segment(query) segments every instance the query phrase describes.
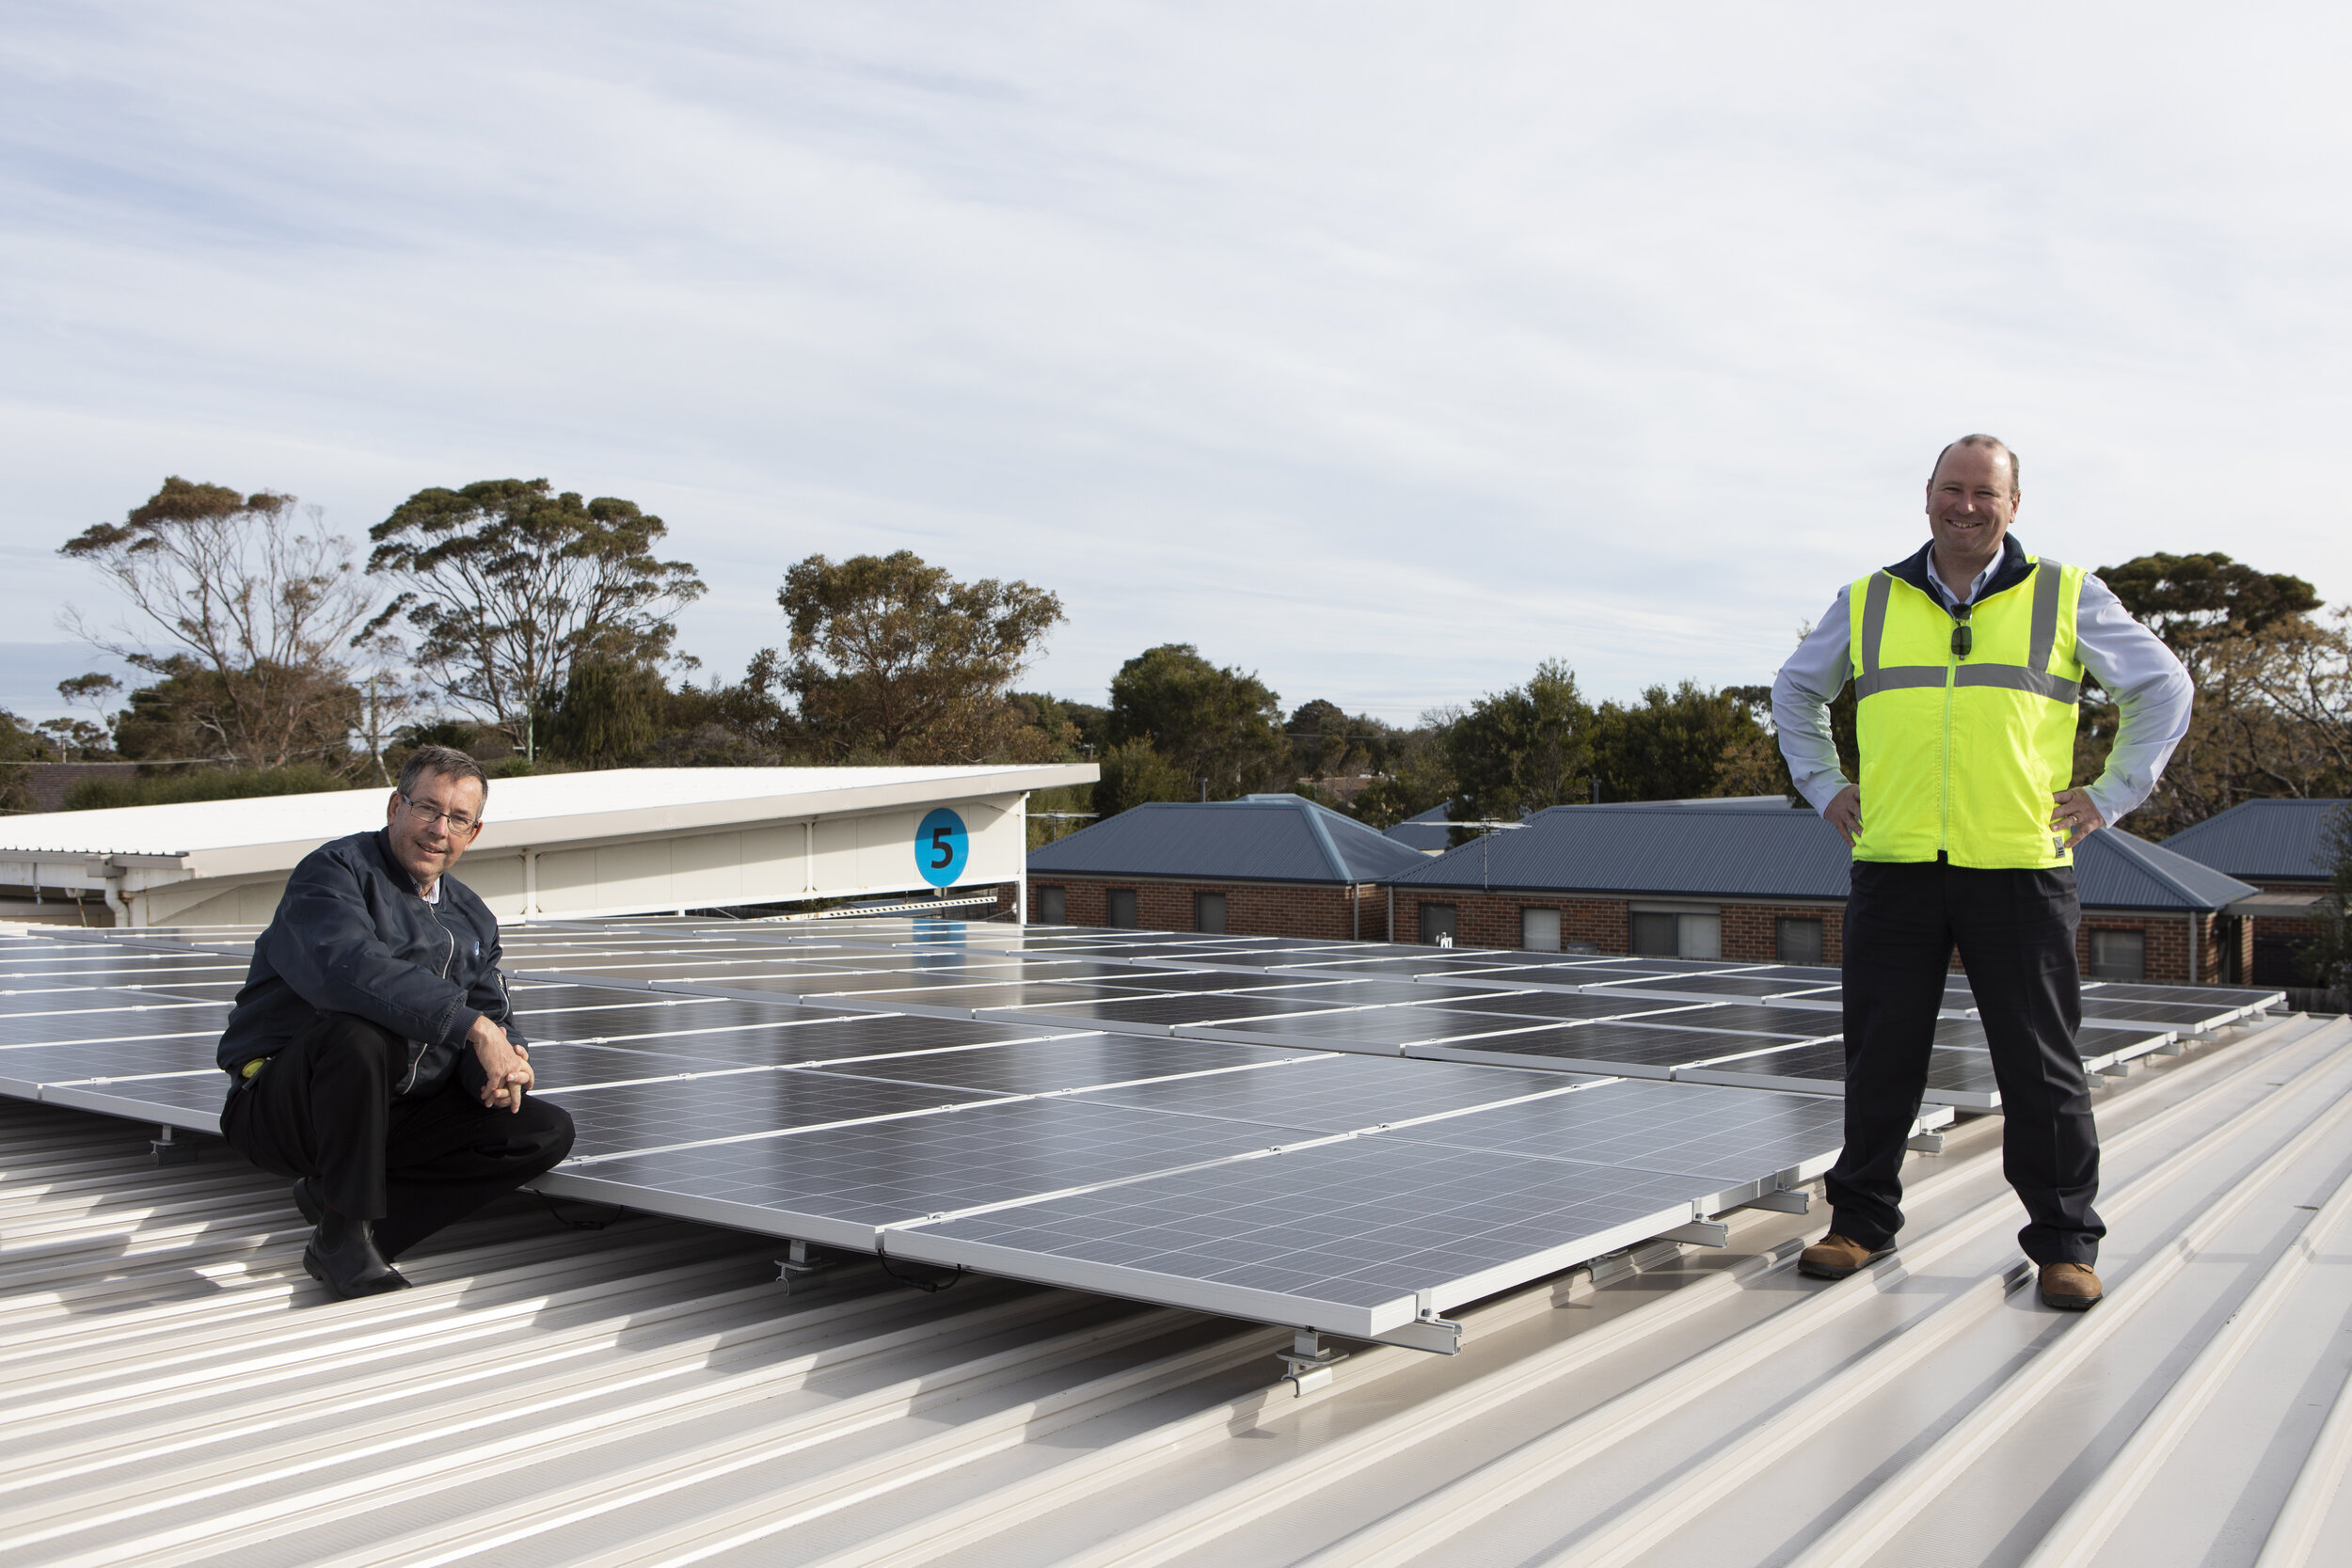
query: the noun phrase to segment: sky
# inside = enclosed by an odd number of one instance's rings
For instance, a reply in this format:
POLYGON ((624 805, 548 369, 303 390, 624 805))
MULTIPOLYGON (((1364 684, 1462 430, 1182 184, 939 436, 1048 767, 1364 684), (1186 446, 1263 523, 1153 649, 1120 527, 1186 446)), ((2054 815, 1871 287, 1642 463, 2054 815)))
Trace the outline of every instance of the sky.
POLYGON ((2352 23, 2342 8, 1677 6, 508 4, 307 7, 13 2, 0 47, 0 704, 32 719, 62 711, 54 681, 94 662, 56 626, 62 605, 112 613, 103 583, 55 546, 149 497, 166 476, 297 494, 354 540, 418 488, 517 476, 646 506, 711 587, 681 618, 680 646, 723 676, 785 636, 774 592, 793 560, 910 548, 962 577, 1018 578, 1057 592, 1068 613, 1025 684, 1096 703, 1125 658, 1170 641, 1258 673, 1292 705, 1321 696, 1394 722, 1523 681, 1543 657, 1565 658, 1593 697, 1629 698, 1655 682, 1762 683, 1842 582, 1916 547, 1926 471, 1945 440, 1989 430, 2022 454, 2021 543, 2094 567, 2153 550, 2220 550, 2352 600, 2352 531, 2333 469, 2352 400, 2352 103, 2340 85, 2352 23))

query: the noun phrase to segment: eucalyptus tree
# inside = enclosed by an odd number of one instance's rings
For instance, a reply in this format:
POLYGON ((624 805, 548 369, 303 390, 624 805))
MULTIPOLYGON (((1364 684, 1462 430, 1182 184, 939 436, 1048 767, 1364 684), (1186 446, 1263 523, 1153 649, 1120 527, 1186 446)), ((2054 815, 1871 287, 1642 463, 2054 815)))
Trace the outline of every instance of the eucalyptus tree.
POLYGON ((707 590, 691 563, 658 557, 667 525, 628 499, 553 491, 548 481, 508 479, 418 491, 369 531, 373 547, 366 570, 389 580, 398 592, 366 630, 373 635, 400 623, 416 638, 410 654, 426 681, 454 706, 487 720, 521 747, 529 743, 532 714, 557 700, 577 662, 652 668, 671 656, 677 611, 707 590))

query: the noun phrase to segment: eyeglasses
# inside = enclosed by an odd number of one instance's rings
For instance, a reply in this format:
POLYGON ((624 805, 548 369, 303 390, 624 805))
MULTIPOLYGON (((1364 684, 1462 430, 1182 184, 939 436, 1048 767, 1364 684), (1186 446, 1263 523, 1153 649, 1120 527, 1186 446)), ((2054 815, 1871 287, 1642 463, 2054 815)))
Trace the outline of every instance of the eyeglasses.
POLYGON ((1957 658, 1964 658, 1971 654, 1973 643, 1973 630, 1970 622, 1972 606, 1956 606, 1951 612, 1955 621, 1951 638, 1951 653, 1957 658))
POLYGON ((469 836, 480 828, 480 822, 454 813, 444 812, 418 801, 401 793, 400 797, 417 826, 429 829, 437 823, 446 823, 451 833, 456 836, 469 836))

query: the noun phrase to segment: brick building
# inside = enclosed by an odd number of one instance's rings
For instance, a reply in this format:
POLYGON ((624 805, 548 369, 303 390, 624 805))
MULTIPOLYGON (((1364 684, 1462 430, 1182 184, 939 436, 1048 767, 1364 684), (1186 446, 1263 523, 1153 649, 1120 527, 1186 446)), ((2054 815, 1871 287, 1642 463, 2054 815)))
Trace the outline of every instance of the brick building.
MULTIPOLYGON (((1608 953, 1835 965, 1841 960, 1840 925, 1848 888, 1849 852, 1836 832, 1810 811, 1745 800, 1719 805, 1684 802, 1554 807, 1403 872, 1391 880, 1393 941, 1551 950, 1584 941, 1608 953)), ((2078 953, 2086 976, 2177 984, 2229 982, 2246 974, 2251 957, 2249 925, 2230 910, 2254 888, 2123 832, 2107 829, 2077 848, 2077 872, 2084 911, 2078 953)))
POLYGON ((2299 961, 2299 949, 2319 933, 2312 907, 2331 884, 2323 839, 2328 816, 2347 804, 2341 800, 2249 800, 2170 837, 2164 847, 2260 889, 2262 896, 2245 901, 2238 907, 2251 924, 2251 981, 2261 985, 2299 986, 2308 984, 2299 961))
POLYGON ((1294 795, 1257 795, 1224 802, 1162 802, 1136 806, 1032 851, 1028 859, 1028 918, 1041 924, 1370 940, 1387 939, 1385 879, 1426 857, 1362 824, 1294 795))

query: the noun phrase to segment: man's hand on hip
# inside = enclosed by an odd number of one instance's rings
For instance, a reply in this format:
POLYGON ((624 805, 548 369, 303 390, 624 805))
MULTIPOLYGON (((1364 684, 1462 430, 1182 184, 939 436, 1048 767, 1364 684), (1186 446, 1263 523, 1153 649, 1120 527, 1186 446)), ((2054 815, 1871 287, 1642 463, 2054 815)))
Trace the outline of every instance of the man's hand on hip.
POLYGON ((1861 814, 1858 786, 1849 784, 1837 794, 1823 811, 1822 816, 1839 831, 1850 847, 1853 845, 1861 830, 1861 814))
POLYGON ((486 1081, 480 1096, 485 1106, 519 1112, 525 1091, 535 1082, 524 1050, 511 1042, 502 1027, 485 1016, 478 1016, 467 1037, 485 1070, 486 1081))
POLYGON ((2062 838, 2058 847, 2069 850, 2106 824, 2097 806, 2085 789, 2070 789, 2054 795, 2056 805, 2050 825, 2054 839, 2062 838))

